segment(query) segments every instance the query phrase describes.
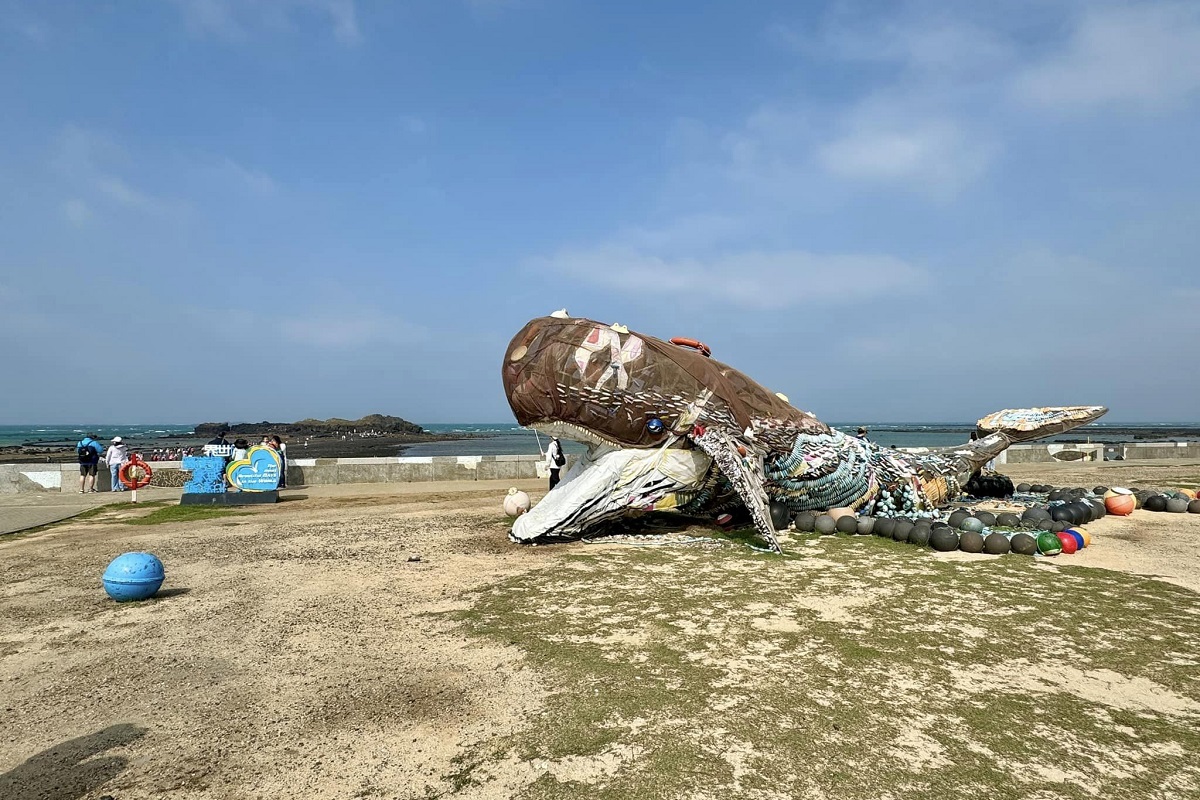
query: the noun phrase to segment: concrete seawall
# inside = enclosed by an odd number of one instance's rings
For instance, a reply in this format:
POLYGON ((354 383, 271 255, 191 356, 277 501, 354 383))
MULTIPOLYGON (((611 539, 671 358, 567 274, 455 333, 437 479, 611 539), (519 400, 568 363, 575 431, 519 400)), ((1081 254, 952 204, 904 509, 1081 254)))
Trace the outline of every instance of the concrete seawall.
MULTIPOLYGON (((492 456, 460 456, 292 459, 288 464, 287 481, 290 486, 362 483, 393 483, 435 481, 526 480, 547 477, 542 457, 537 455, 496 455, 492 456)), ((1171 459, 1200 459, 1200 442, 1147 442, 1130 444, 1025 444, 1012 446, 996 459, 996 465, 1026 463, 1049 463, 1074 460, 1099 461, 1171 459)), ((79 465, 70 463, 0 464, 0 494, 23 492, 77 492, 79 485, 79 465)), ((155 486, 182 486, 189 474, 182 471, 180 462, 150 462, 155 486)), ((108 467, 101 465, 96 486, 103 492, 111 489, 108 467)), ((573 464, 575 458, 569 455, 566 470, 573 464)))
MULTIPOLYGON (((537 455, 496 455, 486 456, 391 457, 361 458, 291 459, 288 464, 287 483, 292 486, 361 483, 497 480, 525 480, 548 477, 542 457, 537 455)), ((0 464, 0 494, 24 492, 79 492, 79 467, 73 463, 18 464, 0 464)), ((191 474, 181 470, 181 462, 149 462, 153 475, 152 486, 182 486, 191 474)), ((101 463, 97 475, 97 487, 101 492, 112 489, 109 469, 101 463)), ((567 469, 573 464, 574 458, 568 455, 567 469)))
POLYGON ((1080 460, 1087 461, 1116 461, 1168 459, 1175 460, 1200 458, 1200 442, 1152 442, 1128 444, 1028 444, 1014 445, 997 457, 996 464, 1014 463, 1030 463, 1080 460))

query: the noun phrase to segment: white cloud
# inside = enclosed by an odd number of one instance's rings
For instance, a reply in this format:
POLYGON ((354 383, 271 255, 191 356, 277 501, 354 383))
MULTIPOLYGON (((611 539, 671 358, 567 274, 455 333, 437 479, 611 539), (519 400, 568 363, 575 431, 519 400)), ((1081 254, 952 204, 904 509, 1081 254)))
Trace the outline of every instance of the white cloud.
POLYGON ((217 158, 210 164, 203 167, 202 171, 207 173, 219 182, 251 194, 264 196, 277 194, 278 186, 275 180, 267 173, 260 169, 246 167, 230 158, 222 156, 217 158))
POLYGON ((136 163, 120 145, 102 133, 70 125, 60 133, 51 166, 63 181, 71 198, 63 203, 63 212, 72 224, 81 225, 95 216, 119 209, 130 210, 156 218, 187 218, 197 208, 212 208, 240 198, 262 199, 277 196, 279 188, 275 180, 263 170, 245 166, 229 157, 200 154, 143 152, 136 163), (170 187, 171 197, 141 185, 152 180, 158 185, 170 187))
POLYGON ((858 302, 869 297, 918 289, 929 280, 926 271, 892 256, 864 254, 816 254, 798 250, 728 254, 704 258, 666 258, 623 247, 612 246, 589 249, 564 250, 549 258, 535 259, 530 266, 536 270, 621 292, 641 292, 654 285, 653 296, 689 297, 702 301, 750 309, 778 309, 810 303, 838 304, 858 302))
POLYGON ((284 342, 323 349, 351 350, 383 345, 399 346, 413 344, 427 339, 429 334, 426 329, 395 316, 368 309, 348 309, 338 312, 325 312, 295 317, 278 318, 274 324, 284 342))
POLYGON ((1085 108, 1120 104, 1156 110, 1181 103, 1200 90, 1200 5, 1193 3, 1160 2, 1090 8, 1083 15, 1062 52, 1015 76, 1012 88, 1016 98, 1035 105, 1053 108, 1085 108))
POLYGON ((745 221, 733 216, 718 214, 699 214, 679 217, 664 225, 654 227, 636 226, 623 229, 615 239, 635 250, 670 251, 675 253, 705 250, 742 231, 746 225, 745 221))
POLYGON ((96 187, 105 195, 123 205, 148 209, 153 207, 154 203, 148 195, 134 188, 120 178, 106 175, 96 175, 95 180, 96 187))
POLYGON ((63 212, 67 219, 73 224, 79 227, 86 225, 92 218, 93 214, 89 206, 83 201, 77 198, 73 198, 63 203, 63 212))
POLYGON ((857 8, 850 13, 832 15, 810 32, 776 22, 767 29, 767 38, 801 55, 838 61, 894 63, 909 71, 952 71, 958 78, 965 74, 994 69, 1012 59, 1015 54, 1011 43, 997 32, 963 19, 948 19, 943 8, 931 14, 910 7, 893 16, 876 19, 866 16, 857 8))
POLYGON ((52 160, 53 168, 66 183, 69 191, 75 197, 65 202, 64 211, 71 222, 77 225, 91 217, 94 211, 102 206, 129 208, 157 217, 176 216, 186 212, 187 205, 177 200, 157 196, 140 188, 118 172, 128 166, 129 159, 123 150, 105 135, 69 124, 59 135, 55 154, 52 160))
POLYGON ((406 114, 401 116, 399 120, 400 124, 405 131, 415 136, 427 133, 429 126, 425 118, 417 114, 406 114))
POLYGON ((932 118, 902 119, 873 118, 860 111, 853 114, 854 120, 845 134, 822 145, 817 151, 817 160, 828 172, 843 178, 901 184, 917 192, 943 198, 952 196, 979 177, 987 170, 996 151, 996 147, 978 136, 972 136, 953 120, 932 118))
POLYGON ((956 196, 985 176, 1001 149, 995 127, 986 124, 993 95, 1005 84, 1017 59, 1017 46, 1004 32, 966 19, 970 11, 952 15, 944 8, 909 2, 877 15, 856 5, 838 4, 818 23, 802 29, 779 24, 768 27, 767 36, 798 55, 810 75, 829 73, 838 93, 799 92, 795 97, 763 104, 724 140, 732 172, 742 186, 769 187, 779 196, 788 187, 811 186, 820 177, 833 178, 833 188, 886 187, 943 202, 956 196))
POLYGON ((295 27, 297 19, 314 15, 330 25, 335 39, 345 45, 355 45, 362 41, 354 0, 174 0, 190 28, 199 35, 215 37, 230 42, 246 42, 262 29, 286 30, 295 27))

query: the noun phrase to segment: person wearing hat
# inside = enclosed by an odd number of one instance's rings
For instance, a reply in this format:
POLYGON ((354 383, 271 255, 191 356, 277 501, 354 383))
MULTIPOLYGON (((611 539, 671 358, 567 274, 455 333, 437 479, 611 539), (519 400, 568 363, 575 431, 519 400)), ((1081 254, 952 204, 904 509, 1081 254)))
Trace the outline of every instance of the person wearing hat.
POLYGON ((107 449, 104 458, 109 468, 112 477, 111 484, 111 492, 123 491, 127 488, 122 484, 119 478, 120 469, 129 459, 128 449, 120 435, 112 438, 110 445, 107 449))
POLYGON ((857 430, 856 437, 857 438, 864 441, 868 441, 868 428, 859 426, 857 430))

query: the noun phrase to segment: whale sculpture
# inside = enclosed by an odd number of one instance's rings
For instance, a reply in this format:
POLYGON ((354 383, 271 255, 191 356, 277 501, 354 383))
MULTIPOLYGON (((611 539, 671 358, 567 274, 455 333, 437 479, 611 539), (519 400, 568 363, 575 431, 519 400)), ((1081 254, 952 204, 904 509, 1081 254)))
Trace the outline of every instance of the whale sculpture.
POLYGON ((674 510, 693 515, 713 515, 743 506, 772 549, 780 550, 771 507, 791 512, 842 507, 881 515, 915 513, 937 507, 960 494, 969 477, 1011 444, 1065 431, 1098 418, 1108 410, 1101 405, 1007 410, 992 414, 978 421, 979 438, 961 446, 910 454, 842 434, 730 366, 711 358, 705 345, 689 339, 663 340, 611 325, 558 313, 529 321, 512 339, 503 358, 502 377, 508 401, 519 424, 589 446, 553 491, 515 521, 509 537, 521 543, 578 538, 606 522, 652 510, 674 510))

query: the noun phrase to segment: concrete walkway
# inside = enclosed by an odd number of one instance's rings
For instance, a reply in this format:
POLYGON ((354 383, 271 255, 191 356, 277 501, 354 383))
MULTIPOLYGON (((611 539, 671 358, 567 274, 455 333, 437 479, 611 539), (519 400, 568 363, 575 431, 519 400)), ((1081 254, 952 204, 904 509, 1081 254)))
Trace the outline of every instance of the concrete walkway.
MULTIPOLYGON (((85 494, 56 492, 25 492, 13 494, 0 494, 0 535, 14 533, 68 519, 98 506, 131 503, 131 493, 98 492, 85 494)), ((314 497, 385 496, 422 494, 426 495, 468 492, 490 492, 495 494, 498 510, 509 487, 518 487, 537 498, 545 490, 546 480, 444 481, 324 485, 289 487, 281 492, 282 497, 314 497)), ((178 502, 182 489, 152 487, 138 491, 138 502, 161 501, 178 502)))
MULTIPOLYGON (((67 519, 96 507, 110 504, 131 502, 131 492, 98 492, 85 494, 55 491, 51 492, 25 492, 13 494, 0 494, 0 535, 13 533, 67 519)), ((138 490, 138 501, 167 500, 177 501, 181 493, 179 488, 156 488, 138 490)))

